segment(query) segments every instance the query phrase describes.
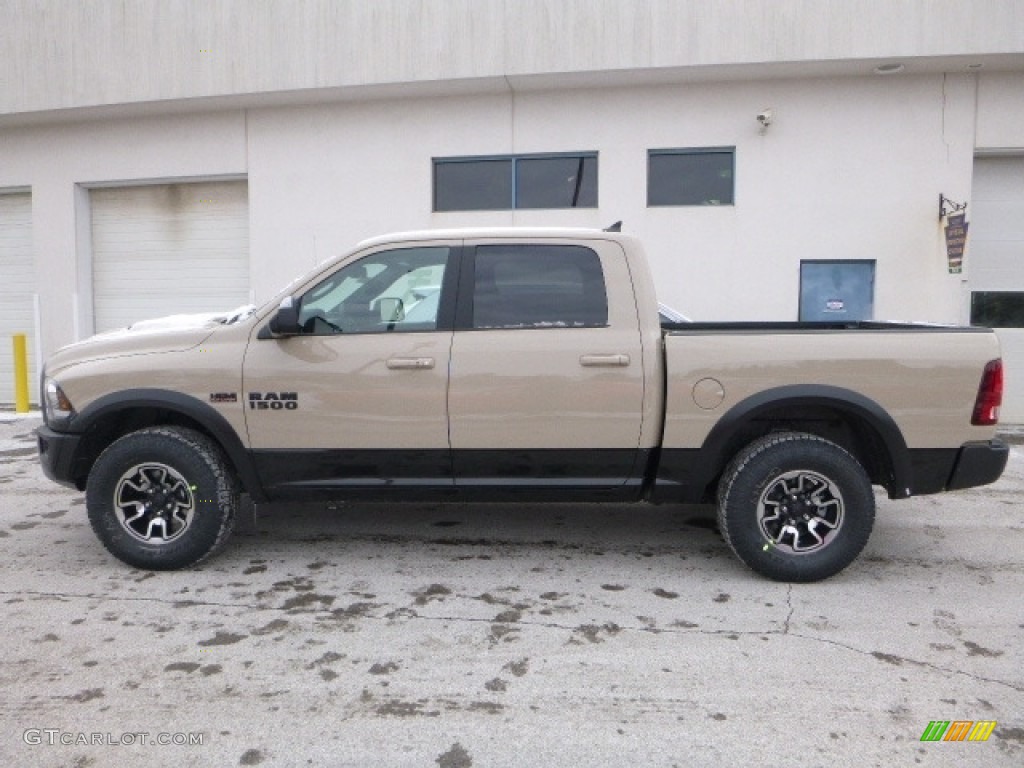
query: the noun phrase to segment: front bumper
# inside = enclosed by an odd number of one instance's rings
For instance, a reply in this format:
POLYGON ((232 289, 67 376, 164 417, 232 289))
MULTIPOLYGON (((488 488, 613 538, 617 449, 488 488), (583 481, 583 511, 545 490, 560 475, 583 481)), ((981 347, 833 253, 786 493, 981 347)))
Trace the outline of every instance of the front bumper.
POLYGON ((947 490, 955 490, 989 484, 997 481, 1005 469, 1009 455, 1009 446, 1000 440, 992 440, 983 442, 972 442, 964 444, 960 450, 946 486, 947 490))
POLYGON ((76 466, 79 462, 77 458, 78 448, 82 435, 78 434, 57 432, 44 425, 36 429, 38 450, 43 472, 49 479, 60 484, 81 490, 84 486, 85 474, 76 466))

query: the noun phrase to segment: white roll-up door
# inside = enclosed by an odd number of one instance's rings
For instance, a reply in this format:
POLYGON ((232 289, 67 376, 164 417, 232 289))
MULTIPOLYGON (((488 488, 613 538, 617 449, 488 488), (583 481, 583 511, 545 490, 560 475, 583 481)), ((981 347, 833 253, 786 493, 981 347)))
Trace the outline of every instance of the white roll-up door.
MULTIPOLYGON (((970 224, 967 256, 969 283, 971 292, 986 292, 1021 295, 1019 300, 1024 301, 1024 156, 1007 157, 979 157, 975 159, 972 198, 968 213, 970 224)), ((1006 380, 1006 390, 1001 416, 1003 423, 1024 423, 1024 327, 997 328, 1003 351, 1006 380)))
POLYGON ((26 193, 0 194, 0 403, 9 404, 14 402, 14 372, 12 336, 21 332, 27 335, 29 371, 29 395, 33 403, 38 401, 38 385, 34 363, 35 347, 34 295, 37 291, 32 249, 31 195, 26 193))
POLYGON ((247 184, 243 181, 168 184, 91 189, 94 326, 97 332, 123 327, 141 320, 173 314, 229 310, 249 301, 249 262, 247 184))

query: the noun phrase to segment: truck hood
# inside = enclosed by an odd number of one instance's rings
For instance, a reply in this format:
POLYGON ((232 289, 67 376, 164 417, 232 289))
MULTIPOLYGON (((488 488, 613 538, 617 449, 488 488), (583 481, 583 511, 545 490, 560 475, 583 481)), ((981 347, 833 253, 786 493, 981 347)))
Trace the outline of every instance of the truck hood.
POLYGON ((248 317, 252 308, 244 307, 230 312, 174 315, 137 322, 128 327, 98 334, 60 349, 49 358, 46 365, 47 374, 52 375, 69 366, 83 362, 111 358, 138 355, 168 353, 190 349, 202 343, 220 328, 248 317))

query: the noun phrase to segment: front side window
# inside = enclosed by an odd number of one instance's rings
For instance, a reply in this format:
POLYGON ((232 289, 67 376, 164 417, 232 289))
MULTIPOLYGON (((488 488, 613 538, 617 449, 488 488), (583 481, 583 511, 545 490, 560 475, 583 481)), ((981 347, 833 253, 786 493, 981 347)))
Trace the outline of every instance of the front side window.
POLYGON ((602 327, 607 325, 608 317, 607 297, 603 273, 598 255, 591 249, 579 246, 543 245, 498 245, 477 247, 474 271, 473 328, 480 329, 602 327))
POLYGON ((324 335, 437 330, 442 285, 449 258, 449 247, 429 247, 392 250, 373 254, 338 270, 301 296, 299 303, 299 321, 303 334, 324 335))
POLYGON ((734 174, 735 148, 671 149, 650 150, 648 154, 648 206, 689 206, 734 205, 734 174))
POLYGON ((595 152, 550 155, 525 155, 490 157, 434 158, 434 211, 446 211, 591 208, 597 208, 597 178, 598 158, 595 152))

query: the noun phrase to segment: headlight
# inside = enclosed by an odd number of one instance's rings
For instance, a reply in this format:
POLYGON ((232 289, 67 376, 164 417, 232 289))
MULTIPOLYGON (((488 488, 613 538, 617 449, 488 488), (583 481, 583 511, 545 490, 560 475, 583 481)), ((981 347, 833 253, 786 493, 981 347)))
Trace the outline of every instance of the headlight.
POLYGON ((43 391, 46 407, 46 420, 49 426, 57 426, 66 423, 74 413, 72 404, 55 380, 46 377, 43 387, 43 391))

